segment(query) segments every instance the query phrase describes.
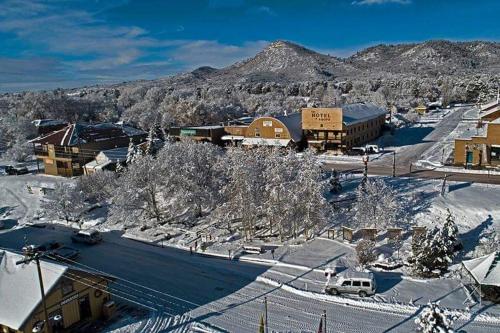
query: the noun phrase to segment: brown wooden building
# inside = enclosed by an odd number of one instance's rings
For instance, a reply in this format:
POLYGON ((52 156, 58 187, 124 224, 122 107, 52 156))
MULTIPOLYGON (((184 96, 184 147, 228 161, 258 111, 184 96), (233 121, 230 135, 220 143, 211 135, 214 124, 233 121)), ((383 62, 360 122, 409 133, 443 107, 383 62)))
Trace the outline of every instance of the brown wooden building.
MULTIPOLYGON (((113 304, 110 300, 110 295, 107 290, 110 278, 89 272, 42 260, 40 264, 44 285, 49 323, 55 332, 71 332, 79 326, 83 325, 107 316, 113 311, 113 304)), ((17 265, 16 262, 22 260, 24 256, 8 251, 0 251, 0 333, 31 333, 35 327, 43 327, 39 332, 44 333, 48 331, 44 321, 44 315, 37 270, 35 263, 17 265)))
POLYGON ((69 176, 69 177, 83 174, 83 166, 94 159, 100 151, 121 147, 128 147, 130 140, 137 144, 142 142, 147 138, 147 133, 143 131, 127 125, 122 125, 109 123, 87 124, 75 123, 58 130, 31 140, 37 160, 43 163, 45 173, 52 175, 69 176))
POLYGON ((242 144, 246 146, 267 146, 294 147, 300 147, 303 143, 303 139, 301 123, 301 113, 294 113, 294 114, 279 116, 276 117, 268 116, 257 118, 249 125, 245 132, 245 137, 242 144))
POLYGON ((381 135, 385 123, 385 119, 387 111, 372 104, 358 103, 354 104, 350 104, 337 108, 302 108, 302 128, 309 147, 322 151, 326 150, 335 152, 340 154, 349 150, 353 147, 359 146, 370 141, 375 139, 381 135))

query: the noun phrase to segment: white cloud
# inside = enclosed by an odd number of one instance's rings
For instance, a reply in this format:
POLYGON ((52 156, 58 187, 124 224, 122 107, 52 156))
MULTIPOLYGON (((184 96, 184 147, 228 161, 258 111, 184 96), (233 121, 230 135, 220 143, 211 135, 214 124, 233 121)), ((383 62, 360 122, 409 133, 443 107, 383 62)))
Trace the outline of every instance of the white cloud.
POLYGON ((411 3, 413 1, 411 0, 360 0, 358 1, 353 1, 352 4, 355 5, 372 5, 391 4, 399 4, 406 5, 411 3))
POLYGON ((202 66, 210 66, 220 68, 249 57, 253 56, 268 44, 268 41, 259 41, 245 42, 242 46, 223 44, 213 40, 199 40, 197 41, 187 42, 174 50, 171 54, 172 58, 185 64, 187 68, 192 69, 202 66))

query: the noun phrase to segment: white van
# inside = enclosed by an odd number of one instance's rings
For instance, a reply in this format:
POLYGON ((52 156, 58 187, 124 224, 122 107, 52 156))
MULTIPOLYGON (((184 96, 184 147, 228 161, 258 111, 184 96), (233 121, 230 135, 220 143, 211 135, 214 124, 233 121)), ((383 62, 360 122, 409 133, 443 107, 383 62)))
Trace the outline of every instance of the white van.
POLYGON ((330 279, 327 283, 325 289, 325 293, 333 295, 338 295, 342 293, 356 294, 361 297, 365 297, 376 293, 376 284, 373 272, 360 272, 351 270, 347 270, 338 274, 334 279, 330 279))

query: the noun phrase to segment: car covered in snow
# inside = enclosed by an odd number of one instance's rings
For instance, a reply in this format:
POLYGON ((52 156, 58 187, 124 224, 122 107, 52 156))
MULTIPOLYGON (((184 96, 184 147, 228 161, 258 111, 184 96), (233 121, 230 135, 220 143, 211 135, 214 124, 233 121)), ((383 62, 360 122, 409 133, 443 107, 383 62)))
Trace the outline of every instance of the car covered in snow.
POLYGON ((91 245, 96 244, 102 241, 102 236, 97 230, 91 229, 87 230, 81 230, 71 236, 72 241, 76 243, 82 243, 89 244, 91 245))
POLYGON ((374 276, 373 272, 360 272, 352 270, 346 270, 346 271, 339 273, 336 277, 329 279, 325 288, 325 293, 333 295, 338 295, 342 293, 355 294, 359 295, 360 297, 364 297, 376 294, 377 285, 374 276))

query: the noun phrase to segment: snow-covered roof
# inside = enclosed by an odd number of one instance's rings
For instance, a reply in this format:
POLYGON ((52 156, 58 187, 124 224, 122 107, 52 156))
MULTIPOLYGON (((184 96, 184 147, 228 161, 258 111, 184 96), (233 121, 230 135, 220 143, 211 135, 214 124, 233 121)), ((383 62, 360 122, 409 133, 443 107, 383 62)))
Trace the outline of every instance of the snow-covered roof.
POLYGON ((496 113, 500 111, 500 105, 498 105, 496 106, 491 108, 487 110, 484 110, 485 113, 480 115, 481 119, 482 119, 496 113))
POLYGON ((496 251, 496 252, 474 259, 463 261, 463 265, 470 273, 477 282, 482 285, 500 286, 500 251, 496 251))
POLYGON ((355 103, 353 104, 347 104, 342 106, 343 121, 346 125, 350 125, 367 120, 376 118, 383 115, 387 114, 386 110, 375 105, 370 103, 355 103))
POLYGON ((97 155, 101 155, 104 157, 108 160, 115 162, 117 161, 122 162, 126 160, 128 151, 128 147, 118 147, 120 148, 116 148, 102 151, 97 155))
POLYGON ((63 121, 54 119, 37 119, 32 121, 32 122, 36 127, 53 126, 62 125, 67 124, 63 121))
MULTIPOLYGON (((7 251, 0 251, 0 323, 16 330, 21 328, 41 301, 40 289, 37 272, 37 268, 35 263, 16 265, 16 262, 25 258, 21 255, 7 251)), ((48 294, 58 282, 69 267, 41 260, 40 263, 42 274, 45 293, 48 294)))
POLYGON ((500 104, 498 99, 496 99, 492 101, 485 104, 481 105, 481 111, 487 111, 492 108, 499 106, 500 104))
POLYGON ((44 144, 48 143, 60 146, 73 146, 90 142, 104 141, 122 137, 131 137, 135 136, 146 135, 146 132, 127 125, 119 125, 111 123, 100 123, 94 124, 74 123, 76 124, 71 124, 61 129, 39 137, 32 140, 29 142, 44 144))

